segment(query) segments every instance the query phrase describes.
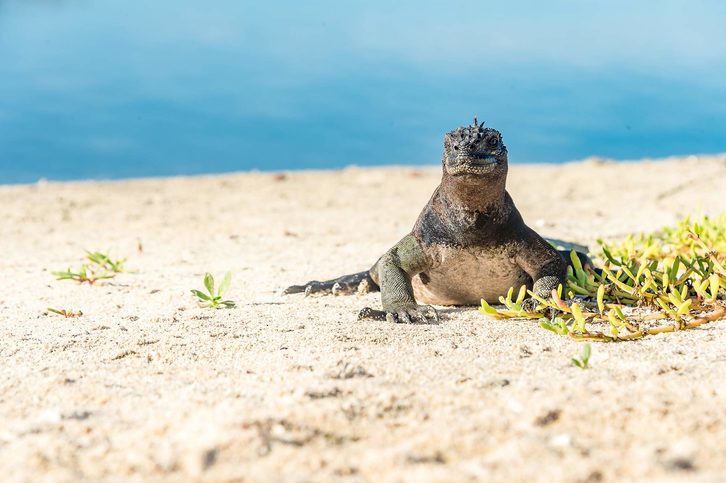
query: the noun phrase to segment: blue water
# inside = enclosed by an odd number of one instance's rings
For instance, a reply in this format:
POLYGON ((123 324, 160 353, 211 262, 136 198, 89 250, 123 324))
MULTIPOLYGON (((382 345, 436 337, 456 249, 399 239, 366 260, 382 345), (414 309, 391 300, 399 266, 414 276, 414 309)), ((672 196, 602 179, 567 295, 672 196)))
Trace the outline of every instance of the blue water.
POLYGON ((442 133, 470 121, 474 115, 502 131, 513 162, 561 162, 594 155, 621 159, 726 151, 726 1, 597 2, 551 1, 496 2, 358 1, 303 2, 139 0, 0 0, 0 183, 34 182, 40 178, 57 179, 111 178, 220 172, 254 169, 267 170, 389 164, 436 164, 440 160, 442 133))

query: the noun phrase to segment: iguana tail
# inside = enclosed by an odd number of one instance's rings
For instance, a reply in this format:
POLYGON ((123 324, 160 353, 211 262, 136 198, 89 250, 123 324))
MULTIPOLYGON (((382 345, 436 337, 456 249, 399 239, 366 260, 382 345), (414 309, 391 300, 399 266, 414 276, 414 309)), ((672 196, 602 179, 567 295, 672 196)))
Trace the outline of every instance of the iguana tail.
POLYGON ((346 275, 327 281, 311 281, 302 285, 294 285, 285 289, 283 293, 286 294, 305 293, 306 296, 313 294, 322 294, 345 295, 353 294, 357 292, 365 293, 379 291, 379 286, 373 281, 368 270, 367 271, 346 275))

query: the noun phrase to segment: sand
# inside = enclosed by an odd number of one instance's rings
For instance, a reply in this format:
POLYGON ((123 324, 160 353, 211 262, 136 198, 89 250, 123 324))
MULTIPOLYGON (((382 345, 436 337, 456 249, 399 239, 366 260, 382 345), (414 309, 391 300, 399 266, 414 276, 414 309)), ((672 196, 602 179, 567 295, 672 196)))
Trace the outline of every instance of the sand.
MULTIPOLYGON (((359 308, 379 305, 377 294, 343 297, 281 296, 285 285, 363 270, 408 231, 439 179, 439 168, 391 168, 274 174, 251 173, 217 176, 106 182, 43 183, 0 187, 0 274, 0 471, 3 481, 331 481, 726 481, 726 321, 717 321, 696 330, 660 335, 634 343, 594 344, 590 370, 580 370, 569 363, 583 346, 548 332, 529 321, 486 320, 475 308, 444 308, 440 325, 401 325, 355 320, 359 308), (138 271, 92 286, 54 280, 49 272, 77 265, 86 248, 129 258, 128 265, 138 271), (235 275, 228 296, 239 303, 235 310, 199 309, 188 290, 201 287, 204 271, 221 276, 228 269, 235 275), (83 317, 69 319, 46 313, 46 307, 82 310, 83 317)), ((654 229, 694 212, 726 212, 726 157, 692 156, 688 158, 619 163, 597 160, 561 165, 513 165, 508 188, 526 221, 541 234, 596 246, 597 237, 617 238, 633 231, 654 229)))

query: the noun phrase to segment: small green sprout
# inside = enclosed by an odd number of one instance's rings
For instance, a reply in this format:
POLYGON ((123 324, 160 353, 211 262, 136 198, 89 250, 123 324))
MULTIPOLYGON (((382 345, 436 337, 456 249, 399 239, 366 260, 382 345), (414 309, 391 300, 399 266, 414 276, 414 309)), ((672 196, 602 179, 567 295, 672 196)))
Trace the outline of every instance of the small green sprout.
POLYGON ((84 263, 75 271, 70 267, 65 271, 61 271, 51 272, 53 276, 55 276, 57 280, 73 280, 79 283, 87 283, 91 285, 95 284, 96 281, 103 279, 109 279, 114 277, 116 273, 109 273, 102 269, 84 263))
POLYGON ((125 269, 126 258, 116 260, 112 259, 109 255, 101 252, 91 252, 86 250, 85 262, 81 264, 77 271, 70 268, 64 271, 51 272, 54 277, 58 280, 73 280, 79 283, 87 283, 92 285, 97 281, 103 279, 109 279, 115 277, 117 273, 128 272, 132 272, 132 270, 125 269))
POLYGON ((589 369, 589 361, 591 353, 591 347, 590 343, 586 343, 583 347, 581 356, 578 358, 571 358, 572 364, 581 369, 589 369))
POLYGON ((113 273, 133 272, 136 270, 128 270, 124 266, 128 258, 123 258, 115 260, 111 258, 109 254, 102 253, 97 251, 93 252, 86 250, 86 258, 92 266, 94 265, 113 273))
POLYGON ((79 317, 83 315, 82 311, 78 310, 79 311, 75 311, 64 309, 56 309, 48 307, 47 310, 48 312, 57 314, 67 318, 79 317))
POLYGON ((222 300, 222 297, 229 287, 231 282, 231 273, 227 271, 215 294, 214 279, 210 273, 206 273, 204 277, 204 285, 208 293, 193 289, 191 291, 199 300, 200 307, 217 309, 222 307, 227 308, 235 307, 235 302, 230 300, 222 300))
POLYGON ((543 328, 553 332, 560 335, 567 335, 571 332, 565 321, 561 317, 557 317, 551 322, 544 318, 540 321, 539 325, 543 328))

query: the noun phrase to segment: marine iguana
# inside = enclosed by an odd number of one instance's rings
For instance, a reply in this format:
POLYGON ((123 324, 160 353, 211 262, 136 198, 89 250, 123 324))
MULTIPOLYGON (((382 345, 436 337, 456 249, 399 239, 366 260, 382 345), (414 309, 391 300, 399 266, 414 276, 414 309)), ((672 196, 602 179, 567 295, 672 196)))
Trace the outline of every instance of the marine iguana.
MULTIPOLYGON (((411 232, 380 257, 370 270, 322 282, 316 281, 288 287, 283 293, 319 293, 352 294, 363 284, 370 290, 380 289, 383 311, 366 308, 361 311, 359 318, 385 319, 396 322, 425 322, 438 321, 438 314, 432 306, 418 303, 441 305, 478 305, 480 301, 495 302, 512 287, 526 286, 543 299, 550 297, 552 290, 565 283, 569 251, 560 252, 525 224, 505 186, 508 167, 508 153, 500 132, 478 123, 476 117, 472 125, 449 132, 444 136, 443 173, 441 182, 419 216, 411 232)), ((525 299, 525 308, 532 310, 536 305, 535 299, 525 299)), ((583 264, 591 264, 587 255, 577 252, 583 264)))

